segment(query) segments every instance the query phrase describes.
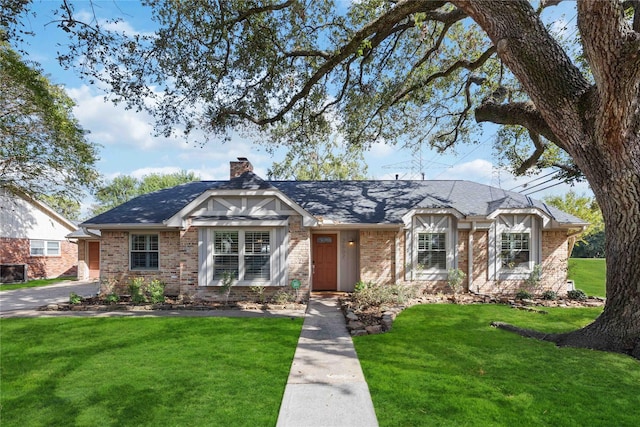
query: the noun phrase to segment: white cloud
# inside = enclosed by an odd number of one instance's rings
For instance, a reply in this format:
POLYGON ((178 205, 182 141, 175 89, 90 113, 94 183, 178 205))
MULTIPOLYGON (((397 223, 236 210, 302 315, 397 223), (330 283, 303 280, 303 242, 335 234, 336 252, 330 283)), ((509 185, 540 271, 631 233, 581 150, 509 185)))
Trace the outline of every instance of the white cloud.
POLYGON ((452 166, 432 177, 428 177, 431 179, 458 180, 468 180, 486 184, 491 182, 493 175, 493 166, 491 162, 483 159, 476 159, 471 161, 452 166))
POLYGON ((123 105, 117 105, 105 100, 103 95, 95 94, 89 86, 84 85, 79 88, 68 88, 67 93, 77 104, 73 113, 85 129, 91 131, 87 139, 105 146, 118 145, 134 146, 146 149, 154 148, 166 142, 164 138, 152 138, 153 128, 151 124, 151 119, 147 114, 134 112, 130 110, 126 110, 123 105))
POLYGON ((397 148, 390 144, 381 143, 377 142, 372 145, 368 153, 373 157, 378 158, 387 158, 392 155, 396 154, 397 148))

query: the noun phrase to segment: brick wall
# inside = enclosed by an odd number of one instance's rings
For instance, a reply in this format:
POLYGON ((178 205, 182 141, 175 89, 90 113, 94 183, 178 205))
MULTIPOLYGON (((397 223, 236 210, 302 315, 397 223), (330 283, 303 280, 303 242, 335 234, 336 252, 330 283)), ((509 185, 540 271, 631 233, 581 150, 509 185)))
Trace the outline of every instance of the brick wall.
POLYGON ((489 280, 489 230, 481 230, 473 232, 473 274, 471 288, 472 291, 482 293, 495 293, 495 282, 489 280))
POLYGON ((63 276, 76 276, 77 272, 78 246, 74 243, 63 241, 60 242, 60 256, 40 256, 32 257, 30 254, 30 243, 29 239, 19 238, 0 238, 0 264, 28 264, 28 279, 43 278, 55 278, 63 276))
POLYGON ((567 233, 563 231, 542 231, 542 252, 541 256, 542 274, 542 284, 543 288, 562 294, 566 293, 567 269, 567 264, 569 255, 568 250, 568 242, 567 233))
POLYGON ((302 225, 302 216, 291 216, 289 219, 289 231, 288 276, 289 281, 295 279, 300 280, 301 284, 300 293, 306 296, 310 291, 310 265, 311 241, 310 230, 302 225))
MULTIPOLYGON (((218 287, 198 286, 198 228, 190 227, 184 231, 158 231, 160 252, 158 270, 129 271, 129 231, 103 231, 101 243, 101 280, 116 282, 121 293, 126 293, 129 281, 135 277, 144 277, 149 280, 160 279, 166 284, 165 295, 182 295, 211 300, 223 300, 224 296, 220 293, 218 287)), ((297 279, 302 283, 299 294, 303 298, 308 295, 310 286, 309 273, 310 231, 302 226, 302 217, 293 215, 290 219, 289 230, 288 280, 297 279)), ((256 294, 248 287, 234 286, 230 295, 230 300, 255 298, 256 294)), ((264 294, 268 296, 282 289, 282 287, 268 287, 264 294)))
POLYGON ((379 284, 391 284, 395 283, 395 239, 397 232, 386 230, 378 231, 360 231, 360 258, 361 280, 365 282, 373 282, 379 284))

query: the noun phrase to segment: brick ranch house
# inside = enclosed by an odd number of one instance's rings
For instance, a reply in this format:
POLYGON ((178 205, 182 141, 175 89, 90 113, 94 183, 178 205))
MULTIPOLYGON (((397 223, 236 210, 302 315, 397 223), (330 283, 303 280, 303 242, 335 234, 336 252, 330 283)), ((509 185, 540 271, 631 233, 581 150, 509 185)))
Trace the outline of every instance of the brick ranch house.
POLYGON ((25 194, 11 192, 4 188, 0 187, 0 282, 9 282, 40 278, 54 278, 64 276, 75 276, 78 257, 77 244, 69 240, 65 236, 77 229, 77 225, 56 212, 49 206, 25 194))
MULTIPOLYGON (((568 251, 568 238, 585 229, 584 221, 523 195, 467 181, 266 181, 255 175, 248 159, 241 158, 230 163, 230 180, 192 182, 141 196, 80 224, 84 228, 100 232, 100 278, 126 283, 131 277, 159 278, 167 284, 166 294, 206 299, 222 298, 218 291, 226 272, 236 279, 230 298, 240 299, 249 294, 251 286, 264 286, 271 292, 288 287, 299 280, 302 296, 311 291, 352 291, 357 281, 385 284, 416 284, 431 292, 446 289, 448 270, 458 268, 466 274, 464 289, 472 292, 487 293, 517 289, 539 264, 542 269, 541 288, 565 292, 568 251)), ((79 251, 79 265, 86 264, 85 251, 79 251)))

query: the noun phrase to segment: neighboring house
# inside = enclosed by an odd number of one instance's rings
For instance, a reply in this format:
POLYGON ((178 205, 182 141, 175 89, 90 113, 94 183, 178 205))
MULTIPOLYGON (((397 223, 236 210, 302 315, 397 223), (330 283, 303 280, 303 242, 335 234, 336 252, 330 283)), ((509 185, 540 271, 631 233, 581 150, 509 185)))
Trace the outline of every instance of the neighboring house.
POLYGON ((116 281, 123 285, 132 277, 141 276, 162 279, 167 285, 166 292, 207 299, 219 298, 218 287, 225 276, 231 274, 235 280, 232 297, 239 298, 249 293, 252 286, 264 286, 272 292, 299 281, 303 292, 326 290, 352 291, 358 281, 386 284, 416 284, 431 292, 445 289, 449 270, 458 268, 466 274, 464 289, 485 294, 517 289, 540 265, 542 269, 541 284, 545 290, 565 291, 569 236, 581 232, 586 224, 581 220, 545 204, 514 192, 466 181, 265 181, 254 174, 247 159, 231 162, 231 180, 193 182, 143 195, 83 223, 81 227, 100 231, 100 279, 116 281))
POLYGON ((18 281, 37 278, 54 278, 64 276, 75 276, 78 257, 77 245, 73 242, 67 240, 65 236, 77 229, 77 225, 63 217, 44 203, 38 201, 24 194, 14 194, 0 187, 0 274, 0 282, 18 281), (22 276, 26 265, 26 277, 22 276))

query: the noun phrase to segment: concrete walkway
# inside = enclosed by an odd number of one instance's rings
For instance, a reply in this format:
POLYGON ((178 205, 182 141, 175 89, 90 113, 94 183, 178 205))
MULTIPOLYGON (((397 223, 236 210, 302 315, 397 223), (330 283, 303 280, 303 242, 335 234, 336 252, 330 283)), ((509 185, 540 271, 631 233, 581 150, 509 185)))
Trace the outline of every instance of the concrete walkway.
POLYGON ((358 426, 367 427, 378 426, 377 420, 367 384, 364 377, 351 337, 347 330, 344 316, 340 310, 337 297, 314 296, 310 300, 281 405, 277 427, 347 426, 354 427, 358 426))

